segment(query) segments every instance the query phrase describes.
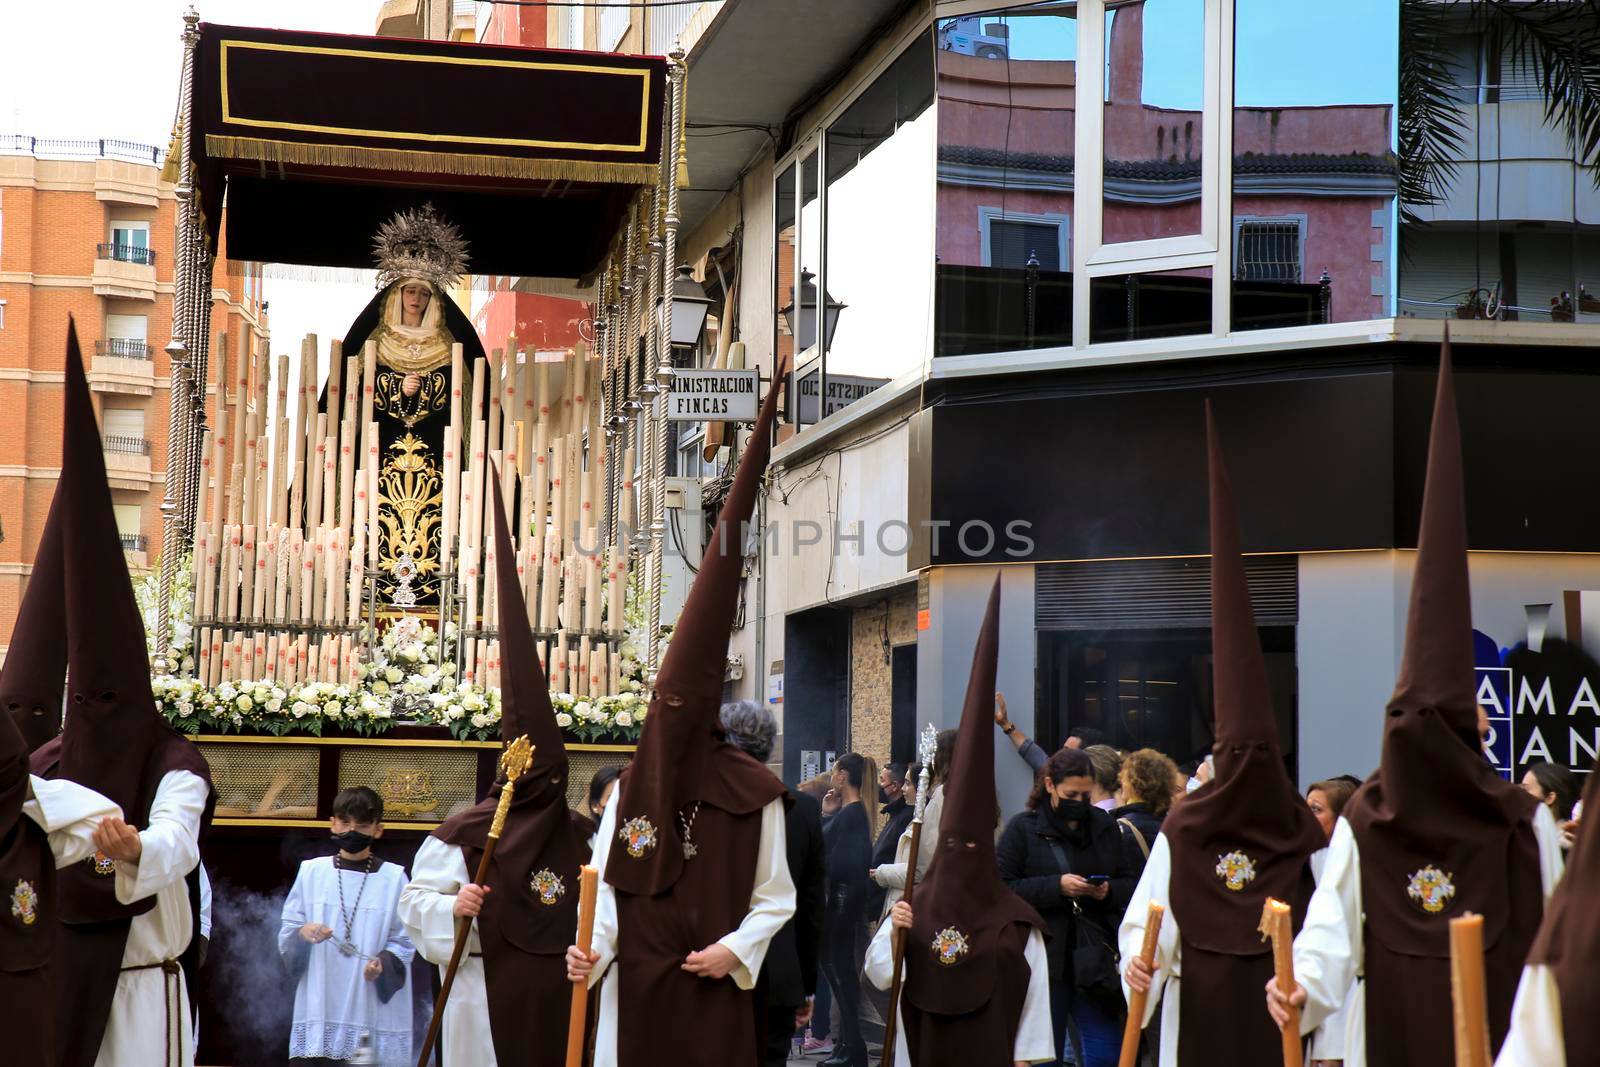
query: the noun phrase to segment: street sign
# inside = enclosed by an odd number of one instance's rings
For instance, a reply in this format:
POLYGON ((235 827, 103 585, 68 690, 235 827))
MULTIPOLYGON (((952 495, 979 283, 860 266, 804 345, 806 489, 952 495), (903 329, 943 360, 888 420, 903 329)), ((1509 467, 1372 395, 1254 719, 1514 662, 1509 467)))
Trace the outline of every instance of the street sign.
POLYGON ((673 383, 666 397, 666 418, 670 421, 753 421, 757 418, 759 385, 758 372, 754 370, 723 370, 677 369, 673 373, 673 383))

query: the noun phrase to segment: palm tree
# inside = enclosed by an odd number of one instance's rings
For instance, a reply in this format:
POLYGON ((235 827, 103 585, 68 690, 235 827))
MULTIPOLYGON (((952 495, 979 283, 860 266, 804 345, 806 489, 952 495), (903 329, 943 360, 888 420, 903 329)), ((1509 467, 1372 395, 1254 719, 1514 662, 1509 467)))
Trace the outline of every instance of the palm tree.
MULTIPOLYGON (((1483 35, 1488 55, 1504 57, 1509 66, 1525 70, 1540 84, 1546 122, 1564 131, 1580 167, 1600 163, 1600 3, 1595 0, 1400 0, 1399 145, 1399 194, 1402 222, 1421 222, 1415 209, 1439 203, 1458 166, 1467 117, 1453 95, 1447 34, 1461 32, 1464 14, 1470 29, 1483 35)), ((1600 187, 1599 167, 1593 176, 1600 187)))

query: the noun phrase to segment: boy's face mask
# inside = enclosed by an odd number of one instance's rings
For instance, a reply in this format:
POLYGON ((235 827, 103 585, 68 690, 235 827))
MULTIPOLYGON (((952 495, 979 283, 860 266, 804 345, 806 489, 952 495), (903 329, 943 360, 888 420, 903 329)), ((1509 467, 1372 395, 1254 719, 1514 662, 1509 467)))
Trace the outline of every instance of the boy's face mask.
POLYGON ((342 851, 353 853, 358 853, 370 847, 374 839, 372 835, 353 829, 342 832, 332 834, 332 838, 342 851))

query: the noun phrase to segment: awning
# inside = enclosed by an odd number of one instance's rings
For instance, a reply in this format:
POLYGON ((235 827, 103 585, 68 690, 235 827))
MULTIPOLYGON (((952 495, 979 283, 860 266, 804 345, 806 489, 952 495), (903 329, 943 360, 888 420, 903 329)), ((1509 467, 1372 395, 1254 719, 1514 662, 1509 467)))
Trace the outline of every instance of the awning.
POLYGON ((655 57, 296 32, 202 24, 197 55, 190 145, 205 215, 214 241, 224 194, 228 197, 227 255, 233 259, 358 268, 371 266, 371 234, 397 210, 430 201, 468 237, 472 273, 578 278, 595 270, 636 188, 656 181, 667 63, 655 57))

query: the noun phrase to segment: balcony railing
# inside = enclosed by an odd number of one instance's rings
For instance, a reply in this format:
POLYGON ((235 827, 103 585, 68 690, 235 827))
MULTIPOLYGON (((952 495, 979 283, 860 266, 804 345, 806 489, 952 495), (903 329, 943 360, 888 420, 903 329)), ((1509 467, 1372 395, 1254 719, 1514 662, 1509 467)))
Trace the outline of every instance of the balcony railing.
POLYGON ((147 535, 122 533, 119 536, 123 549, 130 552, 146 552, 148 545, 147 535))
POLYGON ((150 443, 146 438, 120 435, 103 435, 104 450, 108 452, 130 455, 142 455, 147 457, 151 454, 150 443))
POLYGON ((102 243, 97 246, 97 258, 151 266, 155 266, 156 252, 148 247, 120 244, 102 243))
POLYGON ((124 338, 96 339, 95 350, 97 356, 110 356, 131 359, 150 360, 152 356, 152 348, 145 340, 124 338))
POLYGON ((39 138, 23 135, 2 135, 0 139, 0 154, 31 155, 40 158, 83 160, 103 158, 160 166, 166 153, 162 147, 112 139, 72 140, 39 138))

